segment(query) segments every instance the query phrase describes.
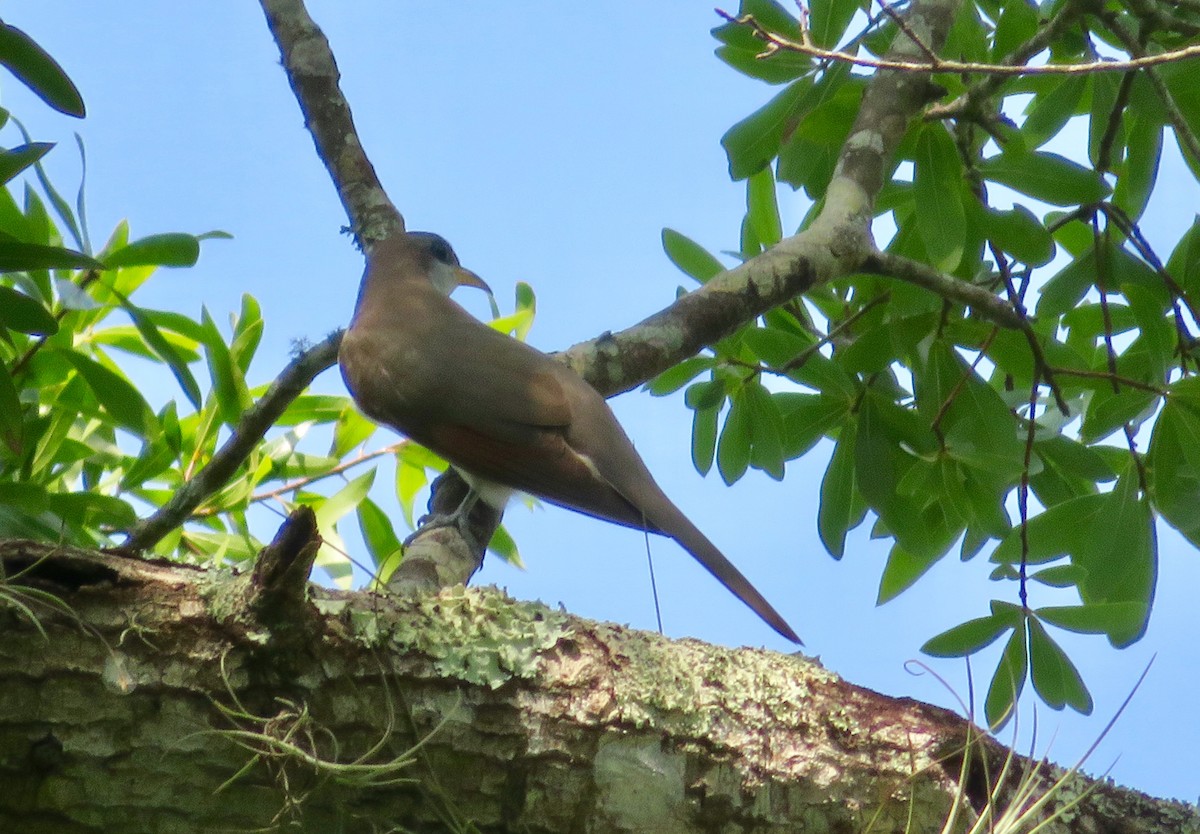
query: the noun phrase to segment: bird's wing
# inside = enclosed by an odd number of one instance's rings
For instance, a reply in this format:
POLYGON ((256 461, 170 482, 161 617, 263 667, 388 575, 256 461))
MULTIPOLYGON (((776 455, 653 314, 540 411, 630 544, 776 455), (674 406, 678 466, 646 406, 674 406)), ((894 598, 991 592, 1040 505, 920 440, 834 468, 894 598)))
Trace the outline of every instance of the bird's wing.
POLYGON ((527 426, 511 426, 504 436, 459 423, 443 423, 428 428, 427 443, 454 464, 476 476, 503 484, 588 515, 625 526, 656 533, 661 532, 655 524, 601 476, 589 459, 574 452, 567 444, 562 432, 552 429, 537 429, 527 426))
MULTIPOLYGON (((524 430, 560 429, 568 426, 572 418, 570 403, 562 385, 557 361, 529 346, 480 323, 458 308, 462 315, 455 327, 442 327, 437 334, 439 362, 436 397, 447 416, 476 431, 520 443, 524 430)), ((527 439, 533 443, 537 434, 535 430, 527 439)))

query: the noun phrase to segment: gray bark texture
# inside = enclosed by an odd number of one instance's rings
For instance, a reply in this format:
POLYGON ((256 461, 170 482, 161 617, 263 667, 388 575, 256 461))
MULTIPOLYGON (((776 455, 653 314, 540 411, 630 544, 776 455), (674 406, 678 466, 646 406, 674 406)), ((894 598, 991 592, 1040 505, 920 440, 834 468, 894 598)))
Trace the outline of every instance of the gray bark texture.
MULTIPOLYGON (((306 547, 241 575, 22 541, 0 541, 0 628, 0 833, 23 834, 262 831, 701 832, 937 832, 954 806, 964 832, 1004 761, 1004 749, 978 739, 965 720, 940 708, 882 696, 848 684, 807 658, 751 649, 730 650, 584 620, 484 588, 455 588, 401 599, 318 589, 289 593, 306 547)), ((1101 783, 1046 830, 1051 831, 1200 832, 1196 810, 1101 783)), ((1079 798, 1090 783, 1074 775, 1040 816, 1079 798)))

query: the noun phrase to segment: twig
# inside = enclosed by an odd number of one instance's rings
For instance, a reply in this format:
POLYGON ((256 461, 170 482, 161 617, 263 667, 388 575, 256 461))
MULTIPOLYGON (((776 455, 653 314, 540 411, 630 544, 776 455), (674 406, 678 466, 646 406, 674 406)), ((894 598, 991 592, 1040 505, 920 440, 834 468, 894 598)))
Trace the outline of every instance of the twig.
MULTIPOLYGON (((1146 68, 1146 76, 1162 103, 1177 138, 1194 159, 1200 160, 1200 141, 1190 127, 1183 113, 1159 73, 1151 68, 1156 64, 1146 63, 1138 66, 1146 68)), ((1135 35, 1128 29, 1117 15, 1109 13, 1102 18, 1110 29, 1126 46, 1130 53, 1136 56, 1135 61, 1148 60, 1152 57, 1160 57, 1171 53, 1163 53, 1153 56, 1144 56, 1142 48, 1135 35)), ((1184 49, 1192 50, 1194 54, 1200 54, 1200 44, 1194 44, 1184 49)))
POLYGON ((1001 274, 1011 303, 1022 321, 1021 332, 1025 337, 1034 362, 1033 384, 1036 390, 1038 380, 1045 381, 1050 390, 1058 409, 1063 416, 1070 416, 1069 406, 1050 367, 1040 342, 1030 323, 1024 307, 1024 298, 1028 283, 1024 281, 1019 291, 1013 286, 1008 260, 1000 249, 989 241, 989 247, 1001 269, 1001 274))
POLYGON ((886 0, 878 0, 878 4, 883 12, 912 43, 915 47, 927 57, 932 64, 940 60, 936 52, 919 37, 908 24, 904 17, 896 12, 886 0))
POLYGON ((1022 329, 1027 326, 1021 315, 995 295, 980 287, 941 272, 925 264, 893 253, 877 251, 866 258, 862 266, 863 271, 871 272, 904 281, 929 290, 946 299, 969 306, 994 323, 1009 329, 1022 329))
POLYGON ((1160 386, 1143 382, 1108 371, 1101 371, 1083 370, 1059 367, 1050 368, 1056 374, 1066 376, 1104 380, 1109 381, 1115 388, 1120 385, 1164 396, 1168 396, 1168 391, 1160 386))
POLYGON ((1036 66, 984 63, 939 59, 926 62, 862 57, 841 51, 826 49, 785 38, 764 28, 752 15, 733 16, 718 9, 718 14, 731 23, 752 26, 755 35, 778 50, 792 51, 823 60, 836 61, 875 69, 917 73, 964 73, 981 74, 999 77, 1013 77, 1031 75, 1076 75, 1100 72, 1121 72, 1172 63, 1200 56, 1200 44, 1194 44, 1180 49, 1118 61, 1099 60, 1080 64, 1048 64, 1036 66))
MULTIPOLYGON (((250 504, 262 503, 308 486, 330 477, 337 476, 354 467, 383 456, 393 454, 411 441, 403 440, 370 452, 363 452, 353 459, 343 461, 328 469, 307 477, 299 478, 268 491, 254 494, 246 501, 250 504)), ((222 510, 215 508, 204 508, 192 513, 190 518, 203 518, 219 514, 222 510)))
POLYGON ((785 374, 802 366, 824 345, 833 341, 835 337, 847 330, 864 315, 877 306, 890 300, 891 294, 886 292, 873 298, 852 314, 832 328, 815 343, 787 362, 778 372, 785 374))

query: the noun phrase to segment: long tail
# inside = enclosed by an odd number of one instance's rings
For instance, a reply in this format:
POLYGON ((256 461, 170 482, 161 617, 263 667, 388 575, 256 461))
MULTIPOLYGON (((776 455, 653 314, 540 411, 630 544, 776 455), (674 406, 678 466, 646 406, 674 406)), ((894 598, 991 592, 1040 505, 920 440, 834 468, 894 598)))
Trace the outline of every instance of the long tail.
POLYGON ((668 499, 667 503, 672 511, 668 517, 650 518, 650 522, 661 529, 664 534, 674 539, 732 593, 782 636, 801 646, 803 642, 785 620, 762 595, 703 533, 679 510, 668 499))

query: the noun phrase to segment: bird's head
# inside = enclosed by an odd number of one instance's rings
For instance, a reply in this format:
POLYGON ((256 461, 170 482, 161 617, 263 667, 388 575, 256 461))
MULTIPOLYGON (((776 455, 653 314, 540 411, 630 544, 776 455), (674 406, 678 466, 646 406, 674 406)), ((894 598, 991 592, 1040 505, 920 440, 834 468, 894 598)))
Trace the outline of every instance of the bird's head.
POLYGON ((472 286, 483 290, 492 296, 491 288, 475 273, 461 266, 457 256, 448 242, 442 236, 429 232, 410 232, 392 235, 374 245, 368 258, 368 272, 376 271, 387 272, 408 279, 425 279, 447 296, 459 286, 472 286))

